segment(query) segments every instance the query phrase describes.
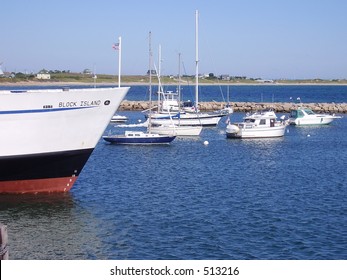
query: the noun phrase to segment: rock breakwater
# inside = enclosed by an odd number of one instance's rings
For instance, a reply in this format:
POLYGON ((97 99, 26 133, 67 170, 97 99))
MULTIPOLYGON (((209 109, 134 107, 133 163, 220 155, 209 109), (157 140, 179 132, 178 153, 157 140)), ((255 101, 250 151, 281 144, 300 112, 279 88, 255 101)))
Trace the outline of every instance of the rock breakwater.
MULTIPOLYGON (((265 109, 272 108, 274 111, 279 112, 288 113, 292 109, 296 108, 300 104, 288 103, 266 103, 244 102, 231 102, 235 112, 248 112, 265 109)), ((302 103, 301 106, 307 107, 311 109, 317 113, 336 113, 347 114, 347 103, 302 103)), ((149 109, 149 101, 132 101, 124 100, 121 104, 119 110, 136 111, 140 111, 149 109)), ((217 102, 213 101, 211 102, 200 102, 199 105, 201 111, 213 111, 222 109, 227 104, 224 102, 217 102)))

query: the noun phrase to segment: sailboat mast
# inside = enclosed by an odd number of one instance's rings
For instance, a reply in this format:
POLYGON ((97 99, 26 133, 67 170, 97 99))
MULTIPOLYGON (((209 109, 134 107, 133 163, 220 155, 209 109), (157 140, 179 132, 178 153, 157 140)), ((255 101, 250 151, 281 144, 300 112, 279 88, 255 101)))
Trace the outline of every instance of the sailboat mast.
POLYGON ((152 61, 152 55, 151 38, 151 30, 149 33, 149 122, 148 126, 149 134, 151 131, 151 124, 152 106, 152 67, 151 69, 152 61))
POLYGON ((198 109, 198 98, 199 94, 198 91, 198 76, 199 72, 198 67, 199 58, 198 47, 198 10, 196 10, 195 17, 195 47, 196 57, 195 61, 196 71, 196 78, 195 95, 195 105, 197 111, 198 109))
POLYGON ((180 111, 181 97, 181 67, 180 69, 181 61, 181 53, 179 53, 178 56, 178 97, 179 105, 179 109, 180 111))
POLYGON ((161 77, 161 64, 162 60, 161 55, 161 46, 159 43, 158 58, 158 74, 157 72, 158 80, 159 84, 158 82, 158 114, 159 112, 159 107, 161 99, 162 87, 161 83, 159 81, 160 79, 161 77))

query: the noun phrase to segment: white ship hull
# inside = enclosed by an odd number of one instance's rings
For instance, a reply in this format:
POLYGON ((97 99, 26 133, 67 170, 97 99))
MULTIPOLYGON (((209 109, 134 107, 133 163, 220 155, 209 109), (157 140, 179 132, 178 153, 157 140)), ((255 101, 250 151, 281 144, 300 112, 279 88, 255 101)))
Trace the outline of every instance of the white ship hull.
POLYGON ((97 143, 101 137, 105 129, 127 92, 130 88, 91 88, 91 89, 8 91, 0 91, 0 129, 2 133, 0 140, 0 167, 3 171, 0 176, 0 192, 23 192, 60 191, 66 191, 70 189, 97 143))

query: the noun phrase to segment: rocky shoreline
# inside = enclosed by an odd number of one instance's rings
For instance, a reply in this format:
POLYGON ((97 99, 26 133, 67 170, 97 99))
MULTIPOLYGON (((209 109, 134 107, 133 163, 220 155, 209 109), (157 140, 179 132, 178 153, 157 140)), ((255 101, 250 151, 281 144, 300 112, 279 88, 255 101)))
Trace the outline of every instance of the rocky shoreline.
MULTIPOLYGON (((276 112, 289 113, 291 109, 295 108, 300 104, 288 103, 266 103, 244 102, 230 102, 235 112, 248 112, 265 109, 272 108, 276 112)), ((311 109, 317 113, 334 113, 347 114, 347 103, 302 103, 301 106, 307 107, 311 109)), ((149 102, 143 101, 131 101, 125 100, 120 104, 119 110, 134 111, 140 111, 149 109, 149 102)), ((224 102, 216 102, 200 102, 199 105, 201 111, 213 111, 222 109, 227 104, 224 102)))

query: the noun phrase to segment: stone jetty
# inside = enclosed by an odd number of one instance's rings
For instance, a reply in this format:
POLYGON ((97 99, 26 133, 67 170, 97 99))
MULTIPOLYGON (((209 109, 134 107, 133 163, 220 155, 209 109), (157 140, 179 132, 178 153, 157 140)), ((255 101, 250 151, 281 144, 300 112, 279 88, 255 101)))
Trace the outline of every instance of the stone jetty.
MULTIPOLYGON (((266 103, 244 102, 230 102, 235 112, 249 112, 259 110, 272 108, 274 111, 279 112, 288 113, 291 109, 295 108, 300 104, 288 103, 266 103)), ((311 109, 317 113, 334 113, 347 114, 347 103, 302 103, 301 106, 307 107, 311 109)), ((133 110, 140 111, 149 109, 149 101, 132 101, 124 100, 121 104, 119 108, 121 110, 133 110)), ((199 105, 201 111, 213 111, 222 109, 227 104, 224 102, 217 102, 213 101, 211 102, 200 102, 199 105)))

